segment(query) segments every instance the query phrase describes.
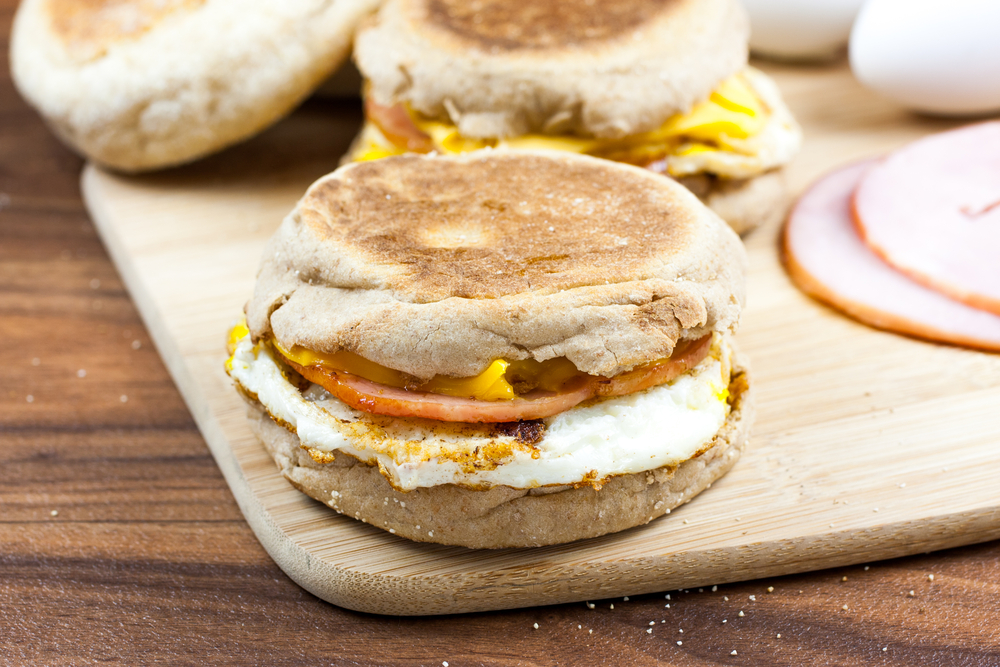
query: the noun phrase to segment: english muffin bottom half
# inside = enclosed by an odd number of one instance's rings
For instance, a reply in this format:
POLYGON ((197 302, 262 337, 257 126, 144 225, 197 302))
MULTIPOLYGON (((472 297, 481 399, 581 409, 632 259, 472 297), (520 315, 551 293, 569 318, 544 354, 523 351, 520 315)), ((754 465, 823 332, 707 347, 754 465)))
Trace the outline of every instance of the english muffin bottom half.
POLYGON ((488 146, 521 149, 549 148, 591 155, 638 165, 679 180, 740 233, 783 218, 789 199, 782 171, 798 150, 802 135, 773 80, 747 64, 748 20, 738 0, 483 0, 474 4, 450 0, 387 0, 378 15, 361 28, 355 41, 355 59, 366 80, 366 123, 347 159, 362 160, 409 152, 459 153, 488 146))
POLYGON ((649 522, 690 499, 729 469, 739 457, 753 416, 747 364, 730 343, 745 299, 746 258, 739 238, 722 220, 679 184, 637 167, 561 152, 484 150, 456 156, 408 155, 346 165, 313 184, 268 243, 245 320, 230 331, 228 371, 248 405, 251 424, 289 482, 336 511, 409 539, 478 548, 536 547, 606 534, 649 522))

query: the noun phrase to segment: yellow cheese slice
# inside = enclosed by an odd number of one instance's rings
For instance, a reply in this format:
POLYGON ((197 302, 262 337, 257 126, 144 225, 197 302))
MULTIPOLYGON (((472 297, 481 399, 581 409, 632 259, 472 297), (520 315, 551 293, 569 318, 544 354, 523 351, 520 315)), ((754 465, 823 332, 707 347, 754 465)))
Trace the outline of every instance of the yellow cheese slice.
POLYGON ((494 361, 479 375, 469 378, 452 378, 444 376, 437 376, 419 388, 424 391, 452 396, 474 398, 482 400, 511 400, 516 397, 513 387, 504 377, 509 364, 506 360, 499 359, 494 361))
MULTIPOLYGON (((511 400, 517 397, 512 383, 528 382, 546 391, 557 391, 570 379, 582 373, 565 357, 544 361, 526 360, 510 362, 503 359, 494 360, 485 370, 476 376, 465 378, 454 378, 440 375, 414 389, 431 393, 484 400, 511 400)), ((272 340, 272 345, 283 356, 301 366, 319 366, 352 374, 385 385, 404 388, 409 384, 407 374, 385 367, 345 350, 330 354, 317 352, 296 346, 289 350, 272 340)), ((240 341, 239 331, 249 333, 244 325, 237 325, 230 334, 230 340, 240 341)))
POLYGON ((370 145, 357 152, 352 155, 352 161, 358 162, 375 160, 396 155, 403 154, 400 150, 380 146, 370 145))
POLYGON ((551 136, 531 134, 524 136, 501 140, 497 145, 517 150, 553 150, 580 153, 588 153, 600 147, 603 141, 565 135, 559 136, 551 136))
POLYGON ((495 145, 495 141, 471 139, 463 137, 454 125, 441 122, 422 119, 411 113, 414 123, 421 131, 430 136, 435 146, 445 153, 454 154, 468 152, 495 145))
MULTIPOLYGON (((456 154, 493 146, 518 150, 545 149, 597 155, 634 162, 652 152, 660 154, 690 154, 691 140, 707 145, 703 150, 733 150, 726 139, 746 139, 762 131, 768 120, 768 112, 744 78, 738 74, 721 83, 708 99, 696 105, 690 112, 671 117, 659 129, 618 139, 600 139, 563 135, 549 135, 533 134, 497 140, 468 139, 459 134, 457 127, 449 123, 426 119, 411 113, 415 125, 431 138, 437 150, 447 154, 456 154)), ((363 152, 355 159, 377 159, 382 151, 389 155, 391 150, 380 147, 363 152)))
POLYGON ((737 77, 727 81, 711 95, 709 99, 696 105, 688 114, 673 117, 656 133, 665 136, 685 137, 710 142, 718 142, 726 136, 745 139, 758 133, 763 129, 767 119, 762 107, 744 82, 737 77))
POLYGON ((710 100, 716 104, 734 112, 741 113, 754 117, 758 117, 766 114, 763 106, 744 78, 740 76, 735 76, 724 81, 710 96, 710 100))
MULTIPOLYGON (((341 350, 332 354, 317 352, 296 346, 289 350, 276 341, 271 342, 281 355, 301 366, 319 366, 351 374, 377 383, 400 388, 412 386, 409 376, 401 372, 385 367, 346 350, 341 350)), ((514 389, 504 376, 508 365, 507 361, 500 359, 494 361, 480 374, 467 378, 453 378, 445 376, 437 376, 428 382, 415 388, 419 391, 484 400, 512 400, 515 396, 514 389)))
MULTIPOLYGON (((570 379, 583 374, 567 358, 556 358, 540 362, 532 359, 509 362, 503 359, 494 360, 484 371, 473 377, 463 378, 436 376, 427 383, 414 388, 419 391, 482 400, 512 400, 517 397, 514 384, 526 383, 545 391, 559 391, 570 379)), ((412 386, 410 376, 396 370, 385 367, 346 350, 330 354, 314 351, 298 346, 287 349, 275 340, 269 342, 281 356, 303 367, 322 367, 351 374, 384 385, 401 388, 412 386)), ((240 341, 250 334, 244 319, 229 331, 227 346, 231 356, 240 341)), ((669 360, 663 359, 644 366, 653 367, 669 360)), ((226 368, 231 371, 233 356, 226 361, 226 368)))

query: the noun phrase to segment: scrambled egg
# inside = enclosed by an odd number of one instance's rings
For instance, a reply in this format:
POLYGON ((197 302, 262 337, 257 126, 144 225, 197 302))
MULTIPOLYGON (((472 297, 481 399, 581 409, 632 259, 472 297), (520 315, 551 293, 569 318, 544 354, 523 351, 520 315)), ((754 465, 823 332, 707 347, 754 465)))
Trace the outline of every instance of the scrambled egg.
POLYGON ((596 483, 613 475, 628 474, 679 464, 698 453, 710 443, 725 422, 729 409, 726 400, 731 373, 728 343, 718 336, 710 354, 696 367, 666 384, 633 394, 583 404, 546 420, 540 441, 528 443, 498 433, 488 426, 453 424, 428 420, 378 417, 351 408, 315 384, 302 391, 285 377, 269 346, 254 346, 247 333, 236 341, 227 368, 233 379, 245 392, 256 397, 272 417, 295 431, 303 447, 315 456, 338 451, 377 466, 394 487, 403 491, 451 483, 480 488, 497 484, 526 489, 548 485, 596 483))
MULTIPOLYGON (((798 150, 801 140, 801 131, 785 105, 775 84, 764 74, 751 67, 721 83, 708 99, 696 105, 690 112, 672 117, 656 130, 619 139, 602 139, 563 135, 533 135, 495 140, 482 140, 463 137, 453 124, 422 118, 411 112, 411 118, 418 129, 430 137, 436 151, 446 154, 455 154, 489 147, 512 150, 545 149, 582 153, 643 166, 648 166, 676 177, 706 173, 728 178, 749 178, 786 164, 798 150)), ((385 137, 375 124, 368 121, 348 156, 351 161, 371 160, 406 153, 406 148, 395 145, 385 137)))

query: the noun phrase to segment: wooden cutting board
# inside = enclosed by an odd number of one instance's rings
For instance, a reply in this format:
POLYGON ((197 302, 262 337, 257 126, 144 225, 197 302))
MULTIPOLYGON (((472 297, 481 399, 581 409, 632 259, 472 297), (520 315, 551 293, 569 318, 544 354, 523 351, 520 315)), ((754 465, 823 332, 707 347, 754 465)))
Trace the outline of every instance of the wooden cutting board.
MULTIPOLYGON (((776 229, 761 229, 747 240, 751 259, 749 302, 738 338, 755 370, 758 416, 748 451, 733 471, 688 505, 644 527, 568 545, 526 550, 481 551, 413 543, 341 516, 291 488, 244 423, 244 410, 223 370, 225 333, 251 292, 263 244, 311 181, 334 168, 360 121, 356 108, 312 102, 280 125, 251 142, 194 165, 148 176, 122 177, 87 166, 82 184, 89 210, 150 331, 250 525, 271 556, 298 583, 321 598, 351 609, 387 614, 441 614, 548 604, 713 584, 844 565, 1000 538, 1000 356, 923 342, 867 328, 803 296, 790 284, 776 256, 776 229)), ((853 159, 874 155, 953 124, 909 115, 861 90, 842 65, 823 69, 769 68, 805 129, 805 148, 789 172, 796 192, 824 171, 853 159)))

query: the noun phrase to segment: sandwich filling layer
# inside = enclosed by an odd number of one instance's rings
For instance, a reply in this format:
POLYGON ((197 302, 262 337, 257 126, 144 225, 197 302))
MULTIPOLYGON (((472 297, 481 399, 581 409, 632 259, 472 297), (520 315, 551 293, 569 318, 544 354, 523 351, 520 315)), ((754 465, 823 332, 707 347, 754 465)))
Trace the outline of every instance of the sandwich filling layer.
POLYGON ((703 173, 734 179, 750 178, 787 164, 797 151, 801 142, 801 132, 773 82, 764 74, 752 68, 746 69, 721 83, 707 100, 695 105, 688 113, 672 116, 659 129, 615 139, 585 137, 562 134, 534 134, 511 138, 484 139, 464 137, 452 122, 423 117, 402 105, 381 107, 370 100, 366 100, 366 124, 347 158, 353 161, 364 161, 410 152, 456 154, 489 147, 513 150, 549 149, 586 154, 645 167, 677 177, 703 173))
POLYGON ((296 433, 302 446, 319 462, 332 462, 334 453, 344 453, 376 466, 394 487, 403 491, 451 483, 476 488, 503 485, 521 489, 553 485, 597 484, 611 476, 635 473, 678 464, 698 454, 718 433, 729 413, 730 352, 726 337, 715 335, 708 354, 694 367, 664 384, 621 396, 591 400, 542 420, 493 425, 457 424, 426 419, 377 416, 351 407, 320 386, 297 377, 268 345, 254 345, 247 334, 236 341, 227 369, 243 393, 256 399, 277 422, 296 433))

